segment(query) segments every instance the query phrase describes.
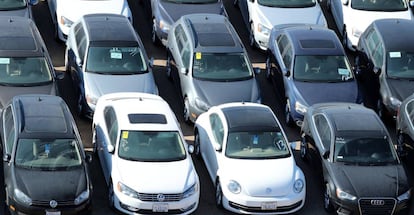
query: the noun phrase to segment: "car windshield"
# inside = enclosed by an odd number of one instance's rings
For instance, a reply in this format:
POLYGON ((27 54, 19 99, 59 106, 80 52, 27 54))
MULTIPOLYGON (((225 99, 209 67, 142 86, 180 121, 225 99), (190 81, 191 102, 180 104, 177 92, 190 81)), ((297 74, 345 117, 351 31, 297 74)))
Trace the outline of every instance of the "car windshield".
POLYGON ((298 8, 307 7, 311 7, 316 5, 316 0, 258 0, 258 3, 261 5, 271 7, 291 8, 298 8))
POLYGON ((47 63, 46 59, 43 57, 0 57, 0 85, 23 85, 27 86, 43 84, 52 80, 51 72, 47 63))
POLYGON ((360 137, 361 135, 351 135, 347 136, 337 136, 335 139, 334 160, 337 162, 343 162, 348 164, 361 165, 378 165, 393 164, 397 163, 397 158, 394 150, 392 145, 386 136, 374 136, 372 137, 368 136, 360 137))
POLYGON ((392 52, 388 52, 387 59, 387 73, 388 77, 393 78, 401 78, 414 79, 414 53, 410 52, 400 52, 394 51, 392 52))
POLYGON ((319 56, 296 56, 295 58, 293 75, 295 80, 300 81, 330 82, 338 82, 349 81, 353 80, 353 73, 351 72, 351 68, 346 56, 335 56, 321 55, 319 56))
POLYGON ((198 4, 213 3, 218 2, 218 0, 163 0, 167 2, 177 3, 194 4, 198 4))
POLYGON ((180 133, 176 131, 134 131, 122 130, 121 135, 120 142, 118 152, 118 156, 123 159, 135 161, 161 162, 182 160, 186 158, 186 153, 183 142, 181 138, 180 133))
POLYGON ((280 131, 253 132, 246 132, 230 132, 227 139, 226 147, 225 151, 225 155, 230 158, 247 159, 269 159, 289 157, 290 153, 288 146, 283 135, 280 131))
POLYGON ((26 7, 26 3, 25 0, 9 0, 7 1, 0 1, 0 11, 3 10, 9 10, 18 9, 26 7))
POLYGON ((17 144, 15 155, 15 162, 16 166, 24 168, 47 170, 54 170, 58 169, 76 167, 81 165, 81 156, 80 151, 78 147, 78 142, 74 139, 20 139, 17 144))
POLYGON ((202 53, 198 52, 194 54, 193 71, 193 77, 200 79, 214 81, 234 81, 245 80, 249 79, 253 77, 253 72, 250 64, 245 54, 243 53, 202 53))
POLYGON ((147 66, 142 51, 139 47, 90 47, 88 51, 86 66, 86 70, 89 72, 104 74, 138 74, 147 72, 147 66))
POLYGON ((375 11, 404 11, 408 9, 407 5, 405 1, 406 0, 352 0, 351 3, 351 7, 354 9, 360 10, 375 11))

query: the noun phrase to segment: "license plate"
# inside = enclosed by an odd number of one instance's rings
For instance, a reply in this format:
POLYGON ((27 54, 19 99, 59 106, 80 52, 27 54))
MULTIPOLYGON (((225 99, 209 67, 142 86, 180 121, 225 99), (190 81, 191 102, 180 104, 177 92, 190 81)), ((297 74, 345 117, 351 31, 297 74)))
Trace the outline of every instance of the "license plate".
POLYGON ((61 212, 59 211, 46 211, 46 215, 61 215, 61 212))
POLYGON ((168 204, 164 203, 165 204, 154 204, 153 207, 153 212, 168 212, 168 204))
POLYGON ((277 208, 277 203, 275 202, 266 202, 261 204, 261 209, 264 210, 276 210, 277 208))

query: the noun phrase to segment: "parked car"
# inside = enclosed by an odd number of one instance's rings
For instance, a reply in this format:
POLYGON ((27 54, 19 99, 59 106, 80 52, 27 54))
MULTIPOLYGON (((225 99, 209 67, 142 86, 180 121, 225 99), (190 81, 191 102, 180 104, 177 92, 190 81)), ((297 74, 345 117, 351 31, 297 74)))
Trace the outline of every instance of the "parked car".
POLYGON ((327 0, 327 4, 328 10, 332 13, 333 19, 339 32, 343 39, 342 42, 344 47, 354 51, 361 35, 372 22, 379 19, 394 18, 398 18, 412 20, 413 16, 412 12, 410 8, 414 6, 414 2, 413 1, 399 0, 387 1, 389 0, 327 0))
POLYGON ((66 41, 70 29, 72 25, 80 19, 83 15, 99 13, 106 13, 122 15, 126 17, 132 24, 133 20, 131 11, 127 0, 73 0, 69 1, 65 0, 47 0, 48 5, 54 27, 54 37, 58 40, 62 41, 66 41))
POLYGON ((309 161, 317 172, 316 174, 321 175, 324 183, 324 208, 328 211, 335 211, 339 214, 397 214, 407 209, 411 203, 412 185, 408 178, 404 168, 398 157, 391 137, 378 115, 371 109, 358 104, 348 103, 320 103, 310 107, 305 115, 301 131, 300 155, 305 161, 309 161))
POLYGON ((166 46, 169 31, 171 27, 181 16, 194 13, 210 13, 223 15, 227 15, 226 11, 223 4, 222 0, 200 0, 196 1, 190 0, 151 0, 152 27, 152 41, 155 45, 159 42, 166 46))
POLYGON ((398 152, 402 155, 406 155, 407 153, 405 145, 406 146, 414 147, 414 92, 412 95, 408 97, 403 101, 402 102, 398 109, 396 119, 396 128, 398 152))
POLYGON ((105 94, 117 92, 143 92, 147 93, 158 94, 158 89, 156 85, 152 71, 152 63, 148 58, 143 44, 139 36, 130 22, 123 15, 109 14, 90 14, 82 17, 78 22, 74 24, 69 33, 66 49, 65 60, 66 71, 70 74, 74 87, 77 100, 77 108, 79 113, 84 116, 91 118, 93 114, 98 98, 105 94))
POLYGON ((306 112, 308 107, 316 103, 327 102, 361 102, 357 83, 346 54, 342 46, 340 41, 334 31, 323 27, 313 25, 294 24, 277 26, 273 29, 270 35, 269 44, 267 52, 266 69, 267 77, 275 83, 275 86, 280 94, 281 99, 285 99, 285 120, 288 126, 296 123, 299 127, 302 122, 303 116, 306 112))
POLYGON ((224 103, 241 101, 261 103, 261 99, 260 90, 255 75, 259 70, 253 69, 247 53, 242 42, 229 20, 225 16, 213 14, 191 14, 183 16, 172 26, 171 31, 168 36, 167 53, 167 73, 170 78, 174 78, 173 74, 178 73, 181 92, 184 102, 184 119, 188 122, 194 122, 199 115, 207 110, 212 106, 224 103))
POLYGON ((1 145, 3 154, 4 184, 6 192, 5 203, 11 214, 29 214, 33 215, 56 214, 79 214, 91 211, 92 187, 92 182, 89 175, 88 164, 91 160, 85 153, 78 129, 69 109, 63 99, 57 96, 36 94, 17 95, 6 105, 1 114, 1 145))
POLYGON ((177 119, 166 101, 156 95, 141 93, 114 93, 102 96, 98 101, 92 124, 93 137, 92 138, 95 151, 98 155, 108 189, 109 206, 127 214, 156 214, 160 213, 179 214, 191 214, 198 208, 200 189, 200 182, 190 154, 192 150, 188 147, 181 130, 177 119))
POLYGON ((414 22, 410 20, 398 19, 383 19, 374 21, 361 36, 357 48, 357 53, 356 68, 360 74, 362 80, 373 90, 377 100, 375 108, 381 117, 386 113, 390 113, 395 118, 397 110, 402 101, 414 92, 414 86, 412 82, 414 79, 414 43, 409 41, 414 41, 412 35, 414 35, 414 22))
POLYGON ((16 0, 12 1, 0 1, 0 16, 20 16, 28 18, 32 18, 32 9, 31 7, 37 4, 39 0, 16 0))
POLYGON ((253 47, 258 47, 263 50, 267 50, 270 33, 273 27, 279 25, 297 23, 314 24, 326 27, 328 27, 327 22, 322 11, 319 1, 315 0, 304 0, 292 1, 276 0, 272 1, 264 0, 235 0, 234 3, 240 9, 244 23, 249 31, 249 44, 253 47))
POLYGON ((58 91, 57 80, 64 78, 64 73, 59 72, 55 72, 53 65, 46 46, 35 23, 31 19, 14 16, 15 17, 0 16, 0 49, 0 109, 16 95, 34 93, 58 95, 58 91))
POLYGON ((285 134, 277 118, 269 107, 261 104, 239 102, 241 103, 230 103, 214 106, 197 118, 194 128, 195 146, 195 154, 202 157, 209 174, 211 180, 215 186, 215 201, 217 206, 236 213, 245 214, 284 214, 296 212, 302 208, 305 202, 306 190, 305 177, 302 171, 296 164, 285 134))

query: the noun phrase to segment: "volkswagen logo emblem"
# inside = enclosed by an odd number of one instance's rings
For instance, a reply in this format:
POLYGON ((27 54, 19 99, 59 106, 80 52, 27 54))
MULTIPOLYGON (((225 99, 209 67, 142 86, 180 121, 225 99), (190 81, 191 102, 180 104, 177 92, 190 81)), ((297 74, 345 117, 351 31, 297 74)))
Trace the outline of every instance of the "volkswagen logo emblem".
POLYGON ((272 190, 271 188, 266 188, 266 193, 269 194, 273 191, 272 190))
POLYGON ((56 208, 58 204, 57 201, 53 200, 52 199, 49 203, 49 204, 52 208, 56 208))
POLYGON ((163 194, 159 194, 157 195, 157 199, 159 202, 163 202, 165 200, 165 196, 163 194))
POLYGON ((370 201, 371 205, 376 206, 381 206, 385 204, 385 201, 383 200, 372 200, 370 201))

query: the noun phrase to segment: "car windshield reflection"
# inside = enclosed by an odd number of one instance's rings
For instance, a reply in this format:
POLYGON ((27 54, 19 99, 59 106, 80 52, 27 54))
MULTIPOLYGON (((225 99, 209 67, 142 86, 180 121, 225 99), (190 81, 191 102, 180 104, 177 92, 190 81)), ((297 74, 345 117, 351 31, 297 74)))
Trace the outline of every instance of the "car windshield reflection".
POLYGON ((392 145, 386 137, 363 137, 337 136, 335 139, 334 160, 337 162, 343 162, 348 164, 365 165, 377 165, 394 164, 398 163, 396 155, 392 149, 392 145))
POLYGON ((261 5, 271 7, 290 8, 296 8, 311 7, 316 5, 316 0, 297 0, 293 1, 279 0, 258 0, 258 3, 261 5))
POLYGON ((338 82, 349 81, 353 80, 353 76, 350 65, 345 56, 335 56, 322 55, 318 56, 295 56, 294 73, 293 75, 295 80, 300 81, 330 82, 338 82))
POLYGON ((0 57, 0 84, 7 85, 37 85, 52 81, 52 76, 45 58, 43 57, 0 57))
POLYGON ((358 10, 377 11, 404 11, 408 9, 406 2, 403 0, 392 0, 394 1, 386 0, 352 0, 351 3, 351 7, 358 10))
POLYGON ((228 136, 225 152, 225 155, 230 158, 247 159, 268 159, 290 157, 290 152, 288 146, 280 131, 264 132, 246 132, 230 132, 228 136))
POLYGON ((14 0, 12 1, 0 1, 0 10, 13 10, 17 9, 24 8, 26 7, 26 3, 25 0, 14 0))
POLYGON ((194 78, 213 81, 233 81, 244 80, 249 79, 253 77, 253 72, 250 65, 248 60, 244 53, 231 53, 227 54, 217 53, 202 53, 198 52, 194 54, 193 75, 194 78))
POLYGON ((136 47, 90 47, 88 52, 86 66, 86 70, 89 72, 104 74, 136 74, 143 73, 147 72, 147 66, 144 57, 140 48, 136 47))
POLYGON ((163 162, 168 161, 177 161, 182 160, 186 158, 186 152, 182 141, 179 132, 175 131, 127 131, 125 130, 121 132, 120 144, 119 145, 118 156, 123 159, 135 161, 163 162))
POLYGON ((17 167, 33 169, 52 170, 64 168, 77 167, 81 165, 81 157, 79 148, 75 139, 20 139, 17 145, 15 157, 15 163, 17 167))
POLYGON ((387 71, 388 77, 393 78, 395 78, 414 79, 414 53, 403 52, 393 51, 394 52, 389 52, 387 55, 387 71))

